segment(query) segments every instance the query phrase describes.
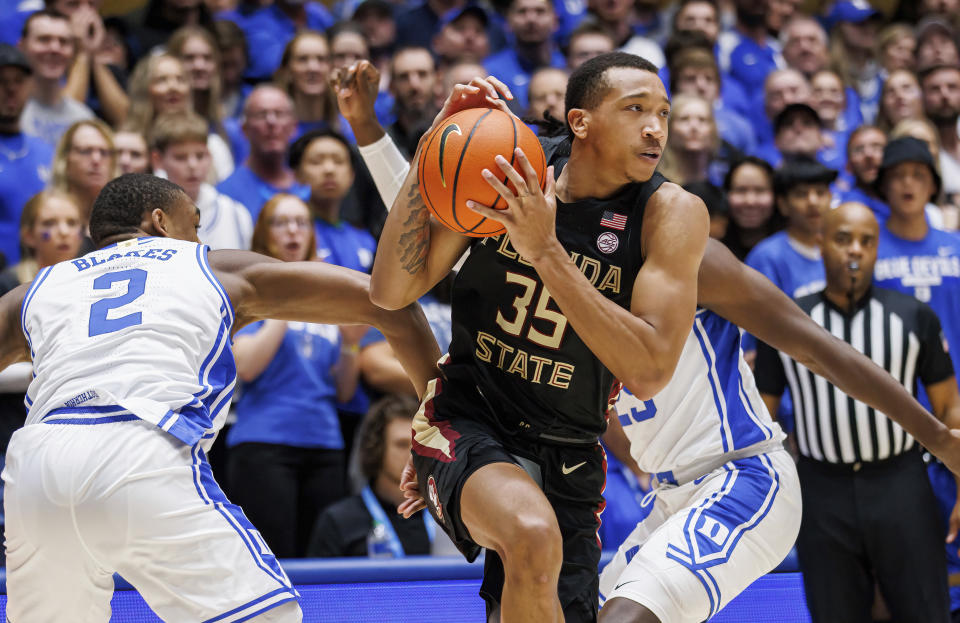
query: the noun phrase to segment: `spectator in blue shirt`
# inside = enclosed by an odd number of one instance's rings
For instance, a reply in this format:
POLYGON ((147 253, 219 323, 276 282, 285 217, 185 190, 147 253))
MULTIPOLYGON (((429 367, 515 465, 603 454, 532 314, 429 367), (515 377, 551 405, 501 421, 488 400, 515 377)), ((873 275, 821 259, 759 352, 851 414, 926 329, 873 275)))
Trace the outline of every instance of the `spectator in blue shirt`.
POLYGON ((588 60, 597 56, 614 51, 616 46, 613 37, 607 29, 593 19, 582 21, 570 35, 566 53, 568 70, 572 71, 588 60))
MULTIPOLYGON (((830 69, 829 44, 827 33, 817 20, 806 16, 796 16, 789 21, 781 32, 781 40, 783 44, 783 56, 789 68, 798 69, 811 83, 816 75, 830 69)), ((863 122, 859 104, 859 98, 853 88, 844 84, 841 77, 840 81, 844 94, 845 104, 841 115, 837 120, 837 125, 844 131, 848 132, 863 122)))
POLYGON ((292 102, 289 96, 276 86, 262 85, 252 91, 244 105, 243 131, 250 144, 250 152, 244 163, 236 168, 233 174, 217 186, 217 190, 244 204, 250 212, 253 219, 257 218, 263 204, 277 194, 284 192, 294 194, 304 200, 309 197, 309 187, 297 183, 293 172, 287 165, 288 146, 296 128, 292 102))
POLYGON ((841 75, 845 84, 853 87, 859 96, 862 118, 869 123, 873 123, 876 117, 882 83, 881 67, 877 60, 876 35, 883 15, 864 0, 843 0, 835 3, 826 19, 827 27, 831 32, 831 59, 833 68, 841 75))
POLYGON ((843 111, 848 109, 845 89, 838 74, 827 68, 814 74, 811 80, 812 93, 810 103, 820 118, 823 141, 821 152, 822 159, 832 163, 837 168, 842 167, 846 159, 846 144, 851 130, 860 124, 849 125, 843 111))
POLYGON ((377 244, 369 233, 342 220, 340 211, 342 202, 352 187, 355 177, 355 157, 345 137, 330 130, 319 130, 305 134, 291 146, 289 160, 290 166, 296 173, 298 181, 311 187, 311 192, 308 202, 314 221, 318 259, 323 261, 363 272, 370 272, 377 244))
POLYGON ((753 124, 756 138, 758 151, 772 148, 774 140, 774 132, 773 121, 787 105, 797 103, 808 103, 813 92, 809 82, 803 74, 792 68, 771 71, 764 84, 763 97, 763 108, 764 114, 754 114, 748 118, 753 124))
POLYGON ((287 91, 293 102, 293 108, 297 123, 294 138, 312 130, 329 129, 338 131, 343 127, 348 127, 347 123, 341 123, 335 95, 329 86, 328 81, 332 67, 329 41, 326 35, 317 31, 305 30, 298 33, 286 46, 283 52, 281 64, 275 78, 276 84, 287 91))
POLYGON ((846 170, 849 180, 835 194, 836 204, 851 202, 863 203, 871 209, 882 228, 889 214, 889 209, 880 197, 875 185, 877 175, 882 161, 884 148, 887 142, 886 134, 875 126, 866 125, 856 128, 850 135, 847 145, 847 159, 846 170))
POLYGON ((775 172, 774 181, 777 207, 787 220, 787 227, 759 243, 746 258, 746 263, 766 276, 792 299, 821 290, 825 284, 824 268, 820 253, 820 239, 824 215, 830 209, 831 201, 830 186, 837 177, 837 172, 812 159, 800 158, 787 161, 775 172))
POLYGON ((554 41, 553 37, 558 26, 556 13, 551 0, 511 0, 506 16, 510 32, 513 36, 513 44, 487 58, 483 63, 489 73, 499 78, 509 87, 521 111, 528 107, 527 90, 530 79, 535 70, 547 66, 560 68, 566 66, 566 60, 554 41))
POLYGON ((21 131, 19 121, 21 113, 30 95, 32 84, 32 71, 25 57, 17 48, 0 43, 0 249, 5 264, 12 265, 19 260, 18 230, 22 209, 27 200, 45 187, 49 179, 53 156, 53 149, 40 139, 26 135, 21 131))
POLYGON ((411 4, 405 9, 399 11, 396 18, 396 30, 397 34, 396 43, 397 49, 411 46, 429 48, 434 35, 438 32, 442 16, 452 9, 463 7, 467 2, 466 0, 425 0, 420 3, 411 4))
POLYGON ((314 1, 277 0, 248 17, 241 26, 246 36, 249 48, 252 52, 246 74, 248 80, 258 81, 269 80, 276 69, 280 66, 285 47, 299 30, 305 29, 323 32, 334 24, 334 18, 322 3, 314 1))
POLYGON ((767 76, 774 70, 784 66, 779 43, 768 34, 765 23, 767 4, 766 0, 735 0, 736 22, 735 28, 720 35, 719 40, 718 61, 722 72, 738 82, 746 94, 753 94, 753 101, 758 104, 767 76))
POLYGON ((390 69, 390 91, 394 98, 394 110, 396 121, 386 129, 404 154, 412 157, 422 135, 430 126, 437 111, 435 92, 437 80, 437 74, 433 57, 430 51, 423 47, 409 47, 398 50, 393 57, 390 69))
MULTIPOLYGON (((304 556, 315 519, 326 506, 346 496, 344 443, 337 416, 336 401, 353 395, 358 383, 356 332, 334 326, 269 320, 248 325, 235 335, 233 347, 238 376, 245 384, 236 408, 237 420, 227 435, 228 455, 228 479, 233 500, 258 527, 263 537, 278 557, 304 556)), ((266 203, 255 227, 252 250, 286 261, 313 260, 316 255, 312 223, 308 207, 297 197, 281 194, 266 203)))

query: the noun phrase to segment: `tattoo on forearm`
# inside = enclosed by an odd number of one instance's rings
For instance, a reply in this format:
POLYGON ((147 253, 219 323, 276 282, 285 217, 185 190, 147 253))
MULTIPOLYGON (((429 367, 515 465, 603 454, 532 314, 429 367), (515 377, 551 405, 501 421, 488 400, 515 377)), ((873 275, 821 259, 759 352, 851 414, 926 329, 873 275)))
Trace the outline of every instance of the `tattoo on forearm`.
POLYGON ((411 275, 417 274, 424 268, 428 252, 429 238, 429 214, 420 193, 418 184, 413 184, 407 196, 409 215, 403 226, 403 230, 399 240, 401 267, 411 275))

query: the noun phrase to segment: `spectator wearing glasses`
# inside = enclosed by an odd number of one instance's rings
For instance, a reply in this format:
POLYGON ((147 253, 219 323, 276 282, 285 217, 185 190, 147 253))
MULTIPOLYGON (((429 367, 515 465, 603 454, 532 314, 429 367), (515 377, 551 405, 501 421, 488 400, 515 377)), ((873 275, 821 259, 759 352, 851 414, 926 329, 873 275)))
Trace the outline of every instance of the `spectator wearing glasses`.
MULTIPOLYGON (((227 435, 229 484, 234 502, 240 505, 251 521, 256 521, 262 536, 278 557, 303 556, 317 516, 326 506, 346 496, 344 442, 338 421, 336 403, 352 397, 358 385, 357 344, 363 328, 337 328, 337 326, 268 320, 246 326, 235 335, 233 347, 238 376, 245 384, 236 408, 237 420, 227 435)), ((284 261, 316 260, 316 245, 309 207, 297 197, 281 193, 266 203, 255 226, 252 249, 284 261)))
POLYGON ((297 182, 293 172, 287 165, 288 145, 296 129, 292 100, 288 94, 276 86, 263 85, 254 89, 245 102, 242 125, 243 132, 250 145, 249 154, 243 164, 237 167, 233 174, 217 186, 218 190, 245 205, 255 221, 265 202, 278 193, 291 193, 306 201, 310 193, 309 187, 297 182))
POLYGON ((52 169, 51 186, 54 190, 71 194, 80 210, 84 228, 88 224, 91 210, 95 199, 105 184, 116 176, 116 156, 112 130, 100 120, 91 119, 77 122, 70 126, 63 135, 55 151, 52 169))

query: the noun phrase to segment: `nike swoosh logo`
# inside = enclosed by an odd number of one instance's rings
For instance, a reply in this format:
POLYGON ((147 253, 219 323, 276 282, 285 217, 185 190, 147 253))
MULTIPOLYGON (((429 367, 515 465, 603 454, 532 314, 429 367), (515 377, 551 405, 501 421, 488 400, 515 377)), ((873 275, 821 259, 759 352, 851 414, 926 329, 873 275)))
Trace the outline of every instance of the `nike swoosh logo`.
POLYGON ((633 580, 622 583, 621 583, 615 586, 614 590, 618 590, 619 588, 623 586, 632 583, 640 581, 638 580, 633 580))
POLYGON ((586 464, 586 461, 574 465, 568 468, 565 464, 562 464, 561 472, 565 475, 567 475, 578 469, 580 467, 586 464))
POLYGON ((444 154, 446 142, 450 134, 455 133, 462 136, 462 132, 458 125, 454 123, 446 127, 442 132, 438 150, 439 166, 439 170, 442 186, 446 188, 443 165, 444 163, 444 154))

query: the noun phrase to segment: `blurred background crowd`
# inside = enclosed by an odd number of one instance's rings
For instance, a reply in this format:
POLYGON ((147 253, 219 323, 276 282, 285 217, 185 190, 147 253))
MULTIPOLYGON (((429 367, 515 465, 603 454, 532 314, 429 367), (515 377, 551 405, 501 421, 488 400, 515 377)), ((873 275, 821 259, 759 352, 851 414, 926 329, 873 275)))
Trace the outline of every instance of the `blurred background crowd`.
MULTIPOLYGON (((824 288, 821 223, 830 208, 852 200, 869 206, 883 230, 915 246, 877 264, 877 279, 900 279, 939 314, 951 355, 960 351, 960 167, 960 0, 875 1, 761 0, 370 0, 149 0, 146 5, 106 0, 0 0, 0 293, 31 280, 40 268, 90 251, 86 228, 92 202, 106 182, 124 172, 152 172, 180 184, 201 209, 200 239, 213 248, 251 249, 286 261, 319 260, 369 272, 386 211, 361 150, 373 141, 358 125, 383 127, 405 156, 410 156, 454 84, 490 74, 504 80, 516 97, 509 104, 523 119, 563 118, 567 73, 595 55, 619 49, 640 55, 657 65, 672 100, 669 141, 659 171, 703 199, 711 214, 711 234, 794 298, 824 288), (343 109, 330 75, 365 58, 379 70, 379 87, 367 120, 343 109), (920 139, 921 150, 885 150, 888 142, 905 137, 920 139)), ((371 330, 268 321, 238 331, 233 346, 241 382, 230 423, 211 457, 218 477, 280 557, 359 555, 397 556, 453 550, 423 517, 397 517, 399 473, 410 449, 410 420, 418 407, 411 386, 382 336, 371 330)), ((649 479, 635 467, 611 459, 601 537, 614 548, 640 518, 649 479)), ((0 441, 24 422, 23 392, 32 375, 27 363, 0 372, 0 441)), ((421 301, 442 349, 450 342, 450 276, 421 301)), ((952 480, 940 478, 935 488, 947 515, 956 496, 952 480)), ((789 393, 778 410, 788 429, 792 420, 789 393)), ((747 335, 743 350, 751 363, 756 347, 747 335)))

